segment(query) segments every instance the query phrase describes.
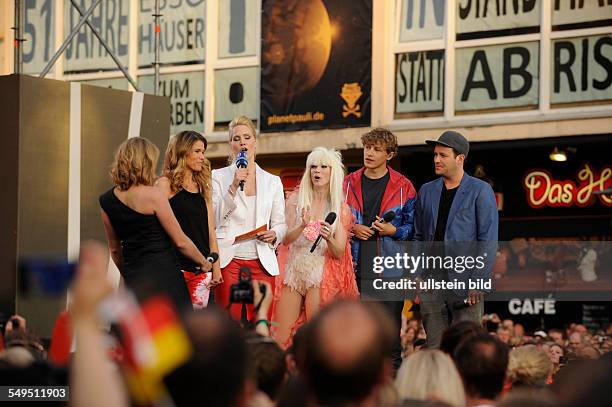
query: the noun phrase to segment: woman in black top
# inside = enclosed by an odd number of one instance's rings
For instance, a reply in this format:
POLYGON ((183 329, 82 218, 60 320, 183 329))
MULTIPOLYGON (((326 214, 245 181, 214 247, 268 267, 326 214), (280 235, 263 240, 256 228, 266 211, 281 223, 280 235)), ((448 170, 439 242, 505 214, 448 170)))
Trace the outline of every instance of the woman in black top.
POLYGON ((179 308, 190 306, 189 295, 173 245, 183 254, 203 268, 210 264, 189 238, 183 232, 172 211, 166 196, 157 188, 152 185, 155 178, 155 169, 159 154, 158 148, 145 138, 135 137, 127 140, 119 146, 110 174, 115 186, 100 196, 101 214, 112 258, 121 273, 128 288, 134 291, 140 301, 157 294, 167 294, 179 308))
MULTIPOLYGON (((165 194, 182 229, 193 241, 199 250, 207 256, 213 252, 218 253, 213 214, 210 206, 211 188, 211 174, 210 163, 204 156, 207 145, 206 138, 194 131, 184 131, 171 138, 166 152, 162 174, 156 184, 165 194)), ((222 281, 221 273, 218 260, 197 271, 198 264, 179 253, 180 262, 194 308, 202 308, 207 305, 210 289, 222 281)))

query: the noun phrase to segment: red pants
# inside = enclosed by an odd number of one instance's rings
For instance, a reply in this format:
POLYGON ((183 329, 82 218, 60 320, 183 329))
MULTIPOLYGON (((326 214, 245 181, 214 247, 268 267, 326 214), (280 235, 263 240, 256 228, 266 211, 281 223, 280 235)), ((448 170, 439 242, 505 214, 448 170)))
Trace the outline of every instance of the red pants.
MULTIPOLYGON (((259 260, 247 260, 233 259, 227 266, 222 269, 223 282, 215 288, 215 302, 219 307, 226 308, 229 303, 230 289, 231 285, 236 284, 239 280, 240 267, 250 267, 252 280, 265 281, 271 285, 272 292, 269 294, 273 295, 275 287, 275 277, 269 274, 262 265, 259 260)), ((242 304, 232 304, 229 309, 232 318, 239 321, 241 317, 242 304)), ((256 304, 246 304, 248 320, 254 322, 255 314, 254 308, 256 304)), ((271 317, 271 308, 268 312, 268 321, 271 317)))

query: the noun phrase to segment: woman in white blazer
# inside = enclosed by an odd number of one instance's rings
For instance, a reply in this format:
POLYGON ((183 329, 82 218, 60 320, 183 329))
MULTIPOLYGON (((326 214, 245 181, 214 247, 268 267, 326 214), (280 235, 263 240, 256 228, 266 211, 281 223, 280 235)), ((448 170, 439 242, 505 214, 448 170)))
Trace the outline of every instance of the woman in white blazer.
MULTIPOLYGON (((283 240, 286 231, 283 187, 280 178, 263 170, 255 163, 257 142, 255 125, 248 117, 240 116, 229 124, 230 165, 212 172, 213 194, 213 205, 223 282, 215 288, 215 302, 222 307, 226 307, 230 301, 230 286, 238 282, 241 267, 248 267, 251 271, 252 280, 268 281, 274 291, 275 277, 279 272, 275 249, 283 240), (268 230, 257 234, 257 238, 235 244, 235 237, 262 226, 266 225, 268 230), (236 168, 235 159, 241 151, 245 151, 248 159, 247 168, 236 168)), ((233 304, 230 308, 231 315, 236 319, 240 319, 241 304, 233 304)), ((247 307, 247 316, 250 320, 253 314, 253 304, 247 307)))

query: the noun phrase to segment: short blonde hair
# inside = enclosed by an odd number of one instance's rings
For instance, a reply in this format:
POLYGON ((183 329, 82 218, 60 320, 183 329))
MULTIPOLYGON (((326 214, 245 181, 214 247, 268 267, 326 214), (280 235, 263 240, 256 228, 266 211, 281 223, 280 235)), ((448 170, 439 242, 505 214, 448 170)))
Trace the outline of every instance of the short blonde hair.
POLYGON ((451 358, 440 350, 422 350, 409 355, 403 362, 396 377, 395 384, 401 399, 430 400, 437 400, 445 402, 454 407, 464 407, 466 403, 464 389, 461 378, 451 358))
POLYGON ((509 353, 508 372, 508 377, 513 386, 543 387, 552 371, 553 366, 547 353, 541 349, 539 349, 534 345, 526 345, 514 349, 509 353))
POLYGON ((121 190, 126 190, 135 185, 152 185, 156 178, 155 171, 159 155, 159 149, 150 141, 141 137, 134 137, 126 140, 119 146, 115 154, 115 159, 111 167, 110 174, 113 183, 121 190))
POLYGON ((230 122, 229 127, 229 141, 231 141, 233 134, 232 135, 233 130, 236 126, 243 125, 249 128, 249 129, 254 137, 256 137, 257 136, 256 131, 256 127, 252 120, 245 116, 240 116, 235 118, 230 122))
MULTIPOLYGON (((242 125, 247 127, 250 131, 256 140, 257 136, 256 127, 252 120, 247 117, 243 115, 235 118, 230 122, 229 127, 229 137, 228 141, 231 143, 233 135, 233 129, 238 126, 242 125)), ((228 164, 230 165, 234 162, 236 158, 230 150, 228 157, 228 164)))

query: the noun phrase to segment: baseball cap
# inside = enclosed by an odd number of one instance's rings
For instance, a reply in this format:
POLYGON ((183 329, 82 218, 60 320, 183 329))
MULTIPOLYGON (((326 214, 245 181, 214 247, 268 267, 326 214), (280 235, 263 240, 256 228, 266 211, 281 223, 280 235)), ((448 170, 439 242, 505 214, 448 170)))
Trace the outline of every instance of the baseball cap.
POLYGON ((539 330, 534 333, 534 337, 536 337, 547 338, 548 336, 545 331, 539 330))
POLYGON ((462 135, 458 132, 449 130, 442 133, 437 140, 425 140, 428 145, 434 146, 438 144, 455 149, 459 154, 463 154, 467 157, 469 150, 469 143, 467 139, 462 135))

